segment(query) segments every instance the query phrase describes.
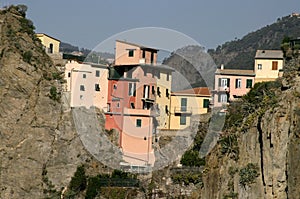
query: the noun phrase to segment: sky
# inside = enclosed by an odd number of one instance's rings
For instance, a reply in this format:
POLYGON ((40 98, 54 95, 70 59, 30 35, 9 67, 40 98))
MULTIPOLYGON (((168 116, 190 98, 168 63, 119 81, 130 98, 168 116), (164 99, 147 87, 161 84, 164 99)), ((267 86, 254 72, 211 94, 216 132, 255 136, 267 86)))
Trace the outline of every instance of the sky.
MULTIPOLYGON (((274 22, 281 17, 289 15, 293 12, 300 12, 300 0, 253 0, 249 1, 237 0, 172 0, 153 0, 149 1, 139 0, 84 0, 53 0, 49 1, 43 0, 0 0, 0 6, 15 4, 24 4, 28 6, 27 17, 32 20, 36 28, 36 32, 45 33, 58 39, 76 46, 93 49, 102 42, 113 36, 119 35, 122 39, 128 39, 120 33, 134 29, 140 29, 144 27, 157 27, 182 34, 203 46, 207 49, 214 48, 228 41, 241 38, 249 33, 274 22)), ((162 37, 159 41, 164 42, 167 37, 162 37)), ((158 32, 156 38, 160 37, 158 32)), ((145 38, 153 33, 149 33, 145 38)))

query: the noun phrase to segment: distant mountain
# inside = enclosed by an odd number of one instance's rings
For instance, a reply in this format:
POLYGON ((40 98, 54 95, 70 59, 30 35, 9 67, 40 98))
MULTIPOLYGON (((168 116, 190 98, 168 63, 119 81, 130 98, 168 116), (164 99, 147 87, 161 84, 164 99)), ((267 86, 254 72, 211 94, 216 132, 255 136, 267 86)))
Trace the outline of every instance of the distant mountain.
POLYGON ((167 65, 175 69, 177 72, 173 73, 172 91, 176 91, 185 89, 193 87, 212 87, 214 79, 214 73, 216 68, 214 62, 210 56, 210 55, 206 53, 203 47, 197 46, 186 46, 175 51, 171 53, 170 57, 163 60, 163 64, 167 65))
POLYGON ((297 16, 285 16, 287 17, 278 18, 276 22, 270 25, 268 25, 254 32, 249 33, 241 39, 231 41, 219 46, 215 49, 208 50, 208 52, 212 57, 217 65, 225 64, 225 68, 238 69, 253 69, 254 63, 254 58, 256 50, 261 49, 280 49, 281 42, 285 36, 292 38, 300 37, 300 18, 297 16))
POLYGON ((103 60, 110 59, 114 59, 114 54, 106 52, 95 52, 91 53, 92 51, 92 50, 85 48, 80 48, 71 44, 63 42, 61 42, 60 45, 60 52, 66 53, 79 52, 83 53, 83 56, 87 57, 90 53, 90 56, 95 56, 99 57, 103 60))

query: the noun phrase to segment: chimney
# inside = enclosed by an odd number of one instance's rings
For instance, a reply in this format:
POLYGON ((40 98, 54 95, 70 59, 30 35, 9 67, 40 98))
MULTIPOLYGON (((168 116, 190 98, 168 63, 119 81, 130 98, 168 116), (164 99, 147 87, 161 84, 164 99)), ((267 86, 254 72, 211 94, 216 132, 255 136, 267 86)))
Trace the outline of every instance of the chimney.
POLYGON ((224 70, 224 64, 221 64, 221 70, 224 70))

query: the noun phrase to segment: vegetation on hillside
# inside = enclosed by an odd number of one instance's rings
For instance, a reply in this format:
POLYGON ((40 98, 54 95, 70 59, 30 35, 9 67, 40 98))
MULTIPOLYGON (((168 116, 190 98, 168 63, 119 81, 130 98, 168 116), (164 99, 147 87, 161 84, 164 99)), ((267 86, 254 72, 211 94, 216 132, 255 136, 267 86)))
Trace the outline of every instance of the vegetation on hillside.
POLYGON ((223 45, 219 45, 216 49, 209 49, 208 52, 213 58, 215 62, 218 66, 224 63, 225 68, 246 69, 253 69, 254 63, 254 58, 256 50, 261 49, 280 49, 280 45, 284 37, 296 38, 300 36, 300 18, 287 16, 279 19, 275 23, 266 26, 256 31, 250 33, 245 36, 241 39, 237 39, 229 42, 224 43, 223 45))

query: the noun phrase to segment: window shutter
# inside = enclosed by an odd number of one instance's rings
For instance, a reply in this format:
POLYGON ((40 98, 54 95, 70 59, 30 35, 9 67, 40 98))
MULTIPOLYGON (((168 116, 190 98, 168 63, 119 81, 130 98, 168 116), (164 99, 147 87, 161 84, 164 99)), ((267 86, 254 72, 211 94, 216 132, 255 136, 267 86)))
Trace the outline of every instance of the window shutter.
POLYGON ((220 88, 221 86, 221 78, 217 79, 219 80, 219 84, 218 84, 220 88))

